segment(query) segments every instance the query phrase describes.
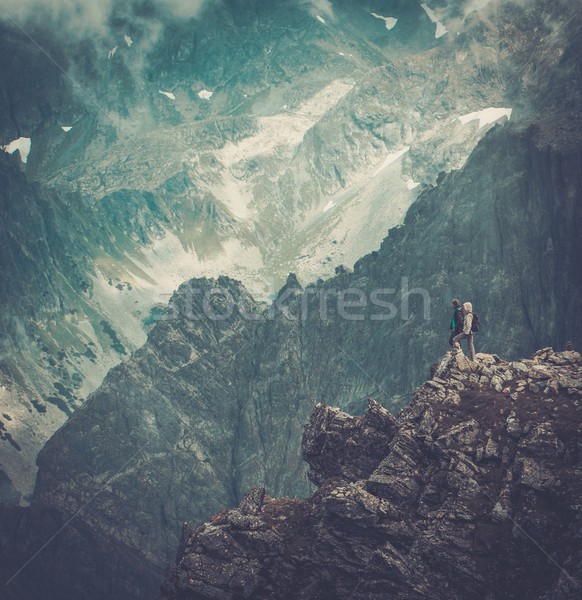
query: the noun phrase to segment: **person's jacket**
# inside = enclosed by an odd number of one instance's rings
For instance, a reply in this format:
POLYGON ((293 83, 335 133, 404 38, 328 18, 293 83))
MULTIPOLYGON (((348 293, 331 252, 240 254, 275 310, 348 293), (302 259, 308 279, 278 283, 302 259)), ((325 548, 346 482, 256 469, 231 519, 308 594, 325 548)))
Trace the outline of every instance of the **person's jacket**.
POLYGON ((464 312, 462 307, 458 305, 454 310, 452 318, 451 323, 450 329, 454 330, 455 332, 459 333, 463 331, 464 317, 464 312))
POLYGON ((464 315, 463 333, 467 334, 465 335, 469 335, 472 333, 471 329, 472 327, 473 313, 471 312, 466 312, 464 315))

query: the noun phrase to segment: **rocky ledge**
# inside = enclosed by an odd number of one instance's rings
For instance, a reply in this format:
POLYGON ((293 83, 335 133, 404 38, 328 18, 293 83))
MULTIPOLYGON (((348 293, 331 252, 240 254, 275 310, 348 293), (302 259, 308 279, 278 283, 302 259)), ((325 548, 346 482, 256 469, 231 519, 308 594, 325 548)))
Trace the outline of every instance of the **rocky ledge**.
POLYGON ((269 498, 263 489, 249 490, 239 508, 220 513, 196 530, 185 524, 176 563, 169 567, 161 595, 164 600, 315 599, 533 599, 553 600, 582 598, 582 361, 577 351, 556 352, 546 347, 528 360, 507 363, 495 355, 478 354, 476 363, 448 354, 433 371, 433 377, 418 388, 411 402, 396 419, 371 398, 365 415, 357 418, 325 405, 317 405, 303 435, 303 456, 310 466, 310 479, 319 489, 305 500, 269 498))

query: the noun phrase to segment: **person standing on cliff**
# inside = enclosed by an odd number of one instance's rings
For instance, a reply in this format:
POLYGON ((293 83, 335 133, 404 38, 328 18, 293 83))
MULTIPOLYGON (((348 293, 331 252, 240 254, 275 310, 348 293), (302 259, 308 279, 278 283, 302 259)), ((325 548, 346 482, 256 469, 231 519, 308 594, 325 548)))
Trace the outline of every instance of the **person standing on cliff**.
POLYGON ((453 339, 463 331, 464 316, 463 309, 459 300, 455 298, 452 301, 453 313, 450 327, 451 333, 449 339, 449 346, 454 347, 453 339))
POLYGON ((453 346, 456 352, 461 352, 461 348, 460 341, 467 338, 469 353, 469 357, 471 361, 475 361, 474 335, 472 330, 473 320, 473 310, 471 302, 464 302, 463 307, 464 319, 461 333, 453 337, 453 346))

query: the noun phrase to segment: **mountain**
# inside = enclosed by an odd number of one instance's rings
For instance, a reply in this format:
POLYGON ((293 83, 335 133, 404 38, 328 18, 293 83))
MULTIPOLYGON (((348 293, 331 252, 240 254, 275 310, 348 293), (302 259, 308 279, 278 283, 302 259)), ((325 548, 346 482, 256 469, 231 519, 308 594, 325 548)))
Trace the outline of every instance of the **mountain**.
POLYGON ((529 354, 541 345, 563 346, 569 339, 578 347, 582 342, 581 321, 560 316, 580 313, 582 279, 576 266, 582 253, 580 233, 580 151, 567 146, 556 150, 537 146, 539 128, 510 126, 494 130, 482 141, 463 169, 444 178, 439 186, 423 193, 407 214, 404 225, 391 231, 379 250, 359 260, 352 273, 342 268, 334 278, 302 287, 293 275, 270 306, 255 302, 242 285, 228 278, 191 280, 178 289, 165 316, 149 334, 147 343, 125 362, 111 370, 103 384, 48 442, 39 455, 34 501, 71 515, 83 506, 83 519, 99 530, 116 537, 160 564, 169 558, 177 542, 181 521, 201 521, 210 511, 239 504, 245 489, 261 485, 285 495, 306 495, 310 489, 298 449, 302 428, 315 404, 332 403, 351 412, 360 412, 371 395, 393 412, 407 403, 414 389, 448 345, 448 306, 453 295, 471 298, 484 326, 476 341, 478 350, 501 353, 510 358, 529 354))
POLYGON ((579 511, 582 492, 579 476, 582 433, 582 363, 578 352, 554 352, 548 348, 536 352, 531 359, 507 363, 495 355, 479 354, 476 366, 447 354, 433 377, 421 386, 397 420, 372 399, 363 417, 353 417, 331 406, 317 405, 303 436, 303 456, 310 466, 310 478, 318 490, 304 501, 266 496, 264 488, 249 490, 238 508, 221 512, 196 529, 185 524, 176 563, 169 568, 162 596, 164 600, 252 598, 258 599, 386 598, 469 599, 493 598, 572 599, 580 595, 579 511))
MULTIPOLYGON (((563 37, 576 29, 567 12, 543 1, 532 10, 510 3, 473 12, 465 2, 434 4, 434 11, 450 33, 437 36, 431 12, 412 2, 333 3, 285 2, 206 2, 198 12, 185 13, 185 5, 167 0, 151 3, 112 2, 85 14, 82 2, 73 15, 43 6, 23 14, 28 2, 2 18, 0 48, 5 59, 0 67, 0 145, 14 154, 1 156, 0 237, 1 366, 3 422, 14 443, 0 443, 0 462, 11 485, 5 496, 28 502, 35 475, 35 457, 46 440, 96 389, 109 369, 140 347, 177 285, 193 277, 228 275, 239 280, 260 300, 273 299, 291 271, 305 282, 332 276, 337 265, 349 265, 379 246, 389 228, 399 225, 423 186, 435 186, 440 173, 460 168, 483 135, 496 123, 545 113, 559 81, 577 80, 575 53, 568 55, 563 37), (555 79, 550 89, 540 74, 549 70, 555 79), (538 58, 533 66, 527 62, 534 49, 538 58)), ((577 87, 572 85, 567 106, 551 106, 559 112, 572 109, 577 87)))
MULTIPOLYGON (((41 110, 27 112, 36 129, 25 167, 17 153, 1 157, 2 254, 2 311, 0 489, 4 502, 31 501, 30 509, 2 508, 2 552, 9 567, 24 566, 5 588, 19 600, 48 585, 54 597, 66 597, 85 576, 95 583, 87 595, 118 599, 153 597, 162 566, 173 557, 183 522, 201 523, 211 514, 240 504, 247 489, 263 486, 273 495, 307 496, 313 492, 299 449, 302 430, 317 403, 332 404, 349 413, 363 413, 369 396, 394 413, 408 402, 447 346, 450 299, 471 299, 483 322, 476 349, 514 360, 544 346, 581 345, 580 300, 582 253, 579 19, 569 4, 542 2, 531 5, 490 3, 480 13, 464 12, 462 5, 434 4, 436 24, 424 8, 401 2, 403 36, 391 47, 379 43, 399 27, 341 1, 334 4, 335 17, 351 9, 341 34, 360 51, 346 79, 320 58, 334 20, 304 6, 256 3, 254 13, 233 2, 204 5, 221 19, 198 22, 156 12, 156 4, 141 5, 136 24, 156 24, 146 53, 137 46, 139 36, 119 14, 117 51, 109 37, 60 41, 45 31, 43 42, 90 91, 107 100, 104 110, 91 112, 88 96, 74 92, 75 102, 59 104, 49 93, 41 110), (248 26, 246 40, 269 31, 273 40, 286 39, 281 15, 308 23, 307 32, 288 34, 300 50, 306 43, 317 60, 293 63, 298 80, 311 82, 297 96, 284 76, 266 93, 266 74, 293 55, 283 42, 279 50, 250 45, 263 58, 249 108, 222 114, 228 94, 211 110, 221 91, 202 80, 207 93, 173 113, 166 103, 181 102, 190 61, 202 60, 210 72, 221 73, 228 60, 210 64, 201 48, 224 49, 223 23, 230 43, 240 43, 234 29, 248 26), (20 496, 31 487, 36 452, 60 424, 38 457, 39 470, 33 497, 20 496), (63 106, 79 117, 79 124, 65 132, 59 111, 63 106), (511 116, 482 110, 502 93, 507 102, 495 101, 494 108, 514 107, 511 116), (246 178, 252 182, 248 205, 233 191, 246 178), (282 89, 287 103, 303 114, 286 115, 276 111, 282 89), (50 554, 41 571, 32 572, 38 546, 50 554), (273 277, 275 295, 252 283, 267 274, 273 277), (352 269, 341 265, 351 251, 360 258, 352 269), (53 578, 67 555, 79 560, 53 578), (164 59, 164 48, 176 40, 180 51, 164 59), (170 88, 167 77, 179 75, 182 87, 170 88), (108 122, 108 113, 123 117, 117 127, 108 122), (164 295, 184 280, 166 306, 164 295), (351 228, 347 238, 334 235, 344 226, 351 228), (408 197, 391 194, 400 183, 408 197), (356 85, 343 96, 346 80, 356 85), (318 71, 318 85, 306 75, 318 71), (311 260, 320 252, 326 264, 311 260)), ((238 45, 237 58, 228 68, 231 93, 248 74, 238 45)), ((56 68, 39 80, 67 93, 72 81, 56 68)), ((30 132, 15 105, 1 119, 22 123, 6 141, 30 132)), ((28 40, 27 51, 41 52, 28 40)), ((20 79, 7 77, 16 90, 20 79)))
POLYGON ((140 553, 130 549, 114 539, 103 536, 82 522, 66 520, 55 510, 45 507, 24 507, 0 505, 0 519, 2 523, 0 538, 2 598, 6 600, 18 600, 41 597, 68 600, 83 598, 89 600, 140 598, 157 598, 159 591, 159 581, 162 574, 161 569, 151 563, 140 553))

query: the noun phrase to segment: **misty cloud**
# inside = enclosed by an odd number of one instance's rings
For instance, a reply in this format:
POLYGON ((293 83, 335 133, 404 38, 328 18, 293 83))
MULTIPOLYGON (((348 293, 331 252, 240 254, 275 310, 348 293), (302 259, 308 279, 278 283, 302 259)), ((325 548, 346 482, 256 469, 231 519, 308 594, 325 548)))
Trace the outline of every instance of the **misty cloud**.
POLYGON ((99 2, 93 2, 89 0, 0 0, 0 14, 3 18, 10 17, 18 21, 22 21, 31 18, 40 21, 51 20, 66 23, 68 29, 83 32, 92 30, 100 32, 104 30, 113 5, 113 0, 99 0, 99 2))
POLYGON ((330 18, 334 18, 334 12, 333 7, 330 0, 306 0, 306 4, 310 7, 310 13, 314 15, 326 16, 330 18))
POLYGON ((492 0, 469 0, 465 5, 464 10, 465 16, 469 14, 474 11, 478 11, 484 8, 490 4, 492 0))
MULTIPOLYGON (((24 21, 30 18, 39 21, 51 21, 61 23, 70 33, 85 34, 90 32, 103 33, 107 31, 107 24, 112 12, 131 14, 132 3, 128 0, 0 0, 0 17, 6 20, 8 16, 20 22, 24 21)), ((161 10, 167 10, 176 17, 183 18, 190 18, 198 16, 202 8, 209 0, 157 0, 153 4, 161 10)))
POLYGON ((166 5, 174 15, 184 18, 190 18, 198 16, 202 8, 208 0, 159 0, 161 5, 166 5))

